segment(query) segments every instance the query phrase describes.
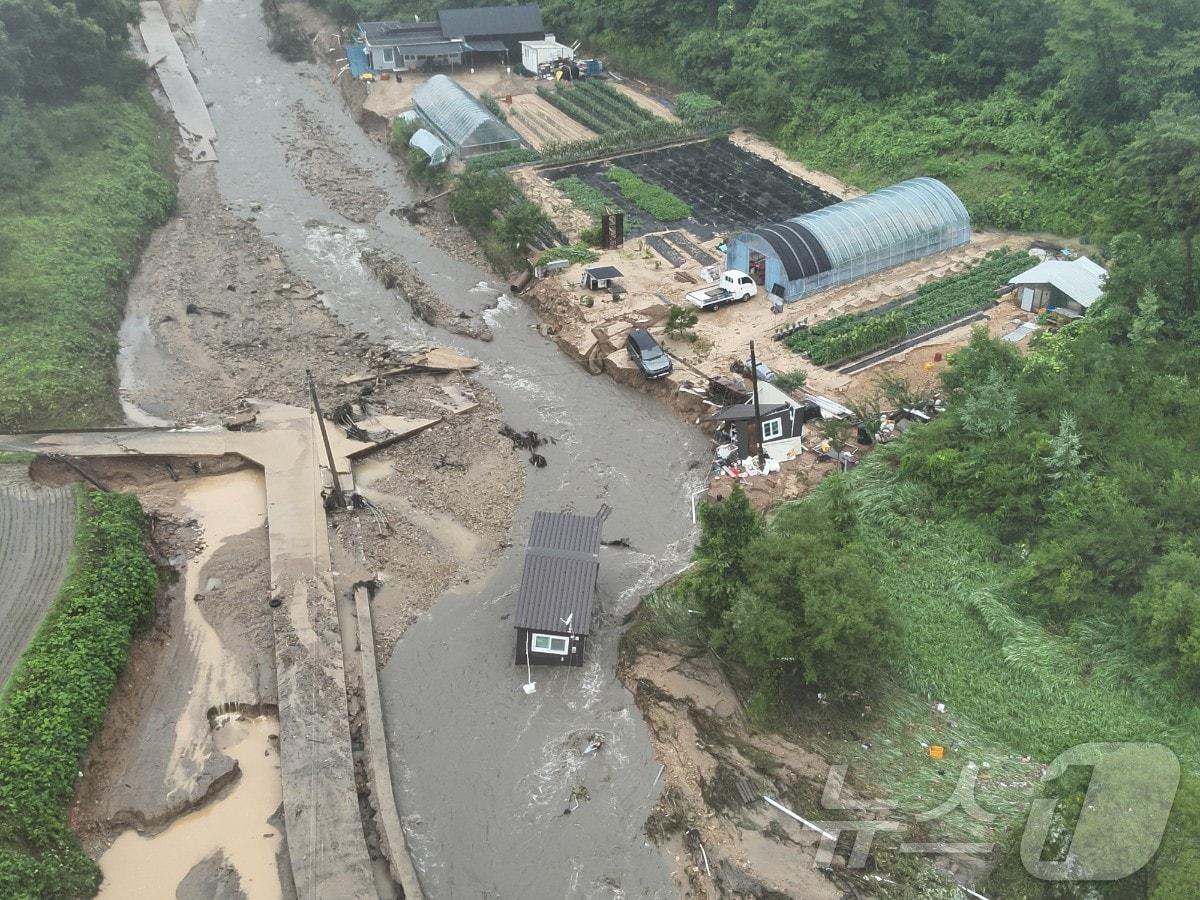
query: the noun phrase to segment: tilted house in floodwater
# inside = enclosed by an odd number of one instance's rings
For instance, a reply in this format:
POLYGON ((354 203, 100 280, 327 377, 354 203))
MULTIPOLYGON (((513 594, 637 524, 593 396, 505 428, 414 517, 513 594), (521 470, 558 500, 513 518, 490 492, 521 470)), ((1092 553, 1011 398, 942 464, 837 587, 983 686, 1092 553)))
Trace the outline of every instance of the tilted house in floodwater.
POLYGON ((515 618, 517 664, 582 665, 587 636, 590 632, 599 561, 603 523, 612 509, 603 505, 596 515, 589 517, 566 513, 535 512, 517 599, 515 618))
POLYGON ((728 241, 727 268, 750 273, 774 295, 788 301, 895 266, 967 243, 971 235, 968 211, 952 190, 936 179, 920 177, 775 224, 758 227, 728 241))

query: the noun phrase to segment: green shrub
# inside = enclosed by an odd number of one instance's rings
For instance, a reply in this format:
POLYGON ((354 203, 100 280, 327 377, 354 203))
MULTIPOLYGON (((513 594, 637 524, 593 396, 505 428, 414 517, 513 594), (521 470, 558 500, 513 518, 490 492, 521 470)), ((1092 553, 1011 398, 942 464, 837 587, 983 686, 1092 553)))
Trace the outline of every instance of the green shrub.
POLYGON ((720 102, 706 94, 693 92, 683 92, 676 97, 675 104, 675 111, 680 118, 686 121, 699 121, 711 116, 722 108, 720 102))
POLYGON ((144 548, 146 519, 136 498, 126 494, 87 493, 81 503, 74 567, 43 624, 23 656, 0 703, 0 897, 65 897, 92 896, 100 878, 95 865, 80 851, 66 823, 66 811, 72 799, 80 761, 103 722, 108 699, 125 664, 132 636, 151 621, 158 582, 157 574, 144 548))
POLYGON ((691 208, 672 193, 656 185, 648 183, 631 171, 619 166, 611 166, 605 176, 617 185, 625 197, 647 212, 660 222, 670 222, 686 218, 691 215, 691 208))
POLYGON ((417 119, 410 120, 398 116, 393 120, 391 132, 389 138, 389 149, 398 154, 406 154, 411 138, 422 126, 422 122, 417 119))
POLYGON ((595 262, 599 259, 599 255, 583 242, 569 246, 552 248, 545 251, 539 256, 536 262, 536 266, 543 266, 552 261, 567 260, 573 264, 590 264, 595 262))
POLYGON ((508 150, 501 151, 470 159, 466 164, 466 171, 485 171, 504 168, 511 166, 537 162, 540 158, 536 151, 526 148, 516 148, 508 150))

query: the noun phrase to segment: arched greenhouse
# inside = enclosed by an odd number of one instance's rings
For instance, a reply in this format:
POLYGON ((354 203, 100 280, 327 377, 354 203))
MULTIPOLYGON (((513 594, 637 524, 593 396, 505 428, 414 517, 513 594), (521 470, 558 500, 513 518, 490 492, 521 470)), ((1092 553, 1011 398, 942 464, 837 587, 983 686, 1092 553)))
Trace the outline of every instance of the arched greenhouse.
POLYGON ((456 82, 444 75, 436 74, 416 90, 413 97, 414 108, 429 128, 451 148, 459 158, 467 158, 493 152, 520 147, 520 138, 510 127, 498 119, 478 100, 456 82))
POLYGON ((896 265, 965 244, 971 235, 968 211, 952 190, 936 179, 920 177, 775 224, 745 232, 728 241, 727 267, 750 273, 772 293, 790 302, 813 292, 847 282, 896 265))

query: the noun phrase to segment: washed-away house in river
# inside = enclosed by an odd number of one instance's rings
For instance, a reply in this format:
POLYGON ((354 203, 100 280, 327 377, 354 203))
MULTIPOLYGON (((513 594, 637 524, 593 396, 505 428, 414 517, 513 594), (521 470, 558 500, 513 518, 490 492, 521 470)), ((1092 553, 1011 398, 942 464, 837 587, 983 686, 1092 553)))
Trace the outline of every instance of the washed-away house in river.
POLYGON ((562 665, 581 666, 587 637, 590 632, 594 597, 598 575, 602 528, 611 508, 602 505, 596 515, 589 517, 566 513, 535 512, 517 599, 515 620, 517 664, 562 665))

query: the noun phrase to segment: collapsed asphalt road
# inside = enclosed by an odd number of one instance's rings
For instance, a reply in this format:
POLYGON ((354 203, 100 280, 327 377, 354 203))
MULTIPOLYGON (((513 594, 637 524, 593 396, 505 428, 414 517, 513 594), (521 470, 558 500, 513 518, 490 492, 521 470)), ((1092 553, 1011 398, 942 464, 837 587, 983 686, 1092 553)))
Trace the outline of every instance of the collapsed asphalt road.
MULTIPOLYGON (((266 51, 266 32, 258 5, 234 0, 210 0, 200 6, 193 29, 197 44, 185 48, 217 127, 220 158, 215 174, 224 201, 281 250, 288 267, 323 292, 322 299, 347 327, 383 344, 450 344, 484 361, 480 380, 499 397, 506 423, 556 440, 542 450, 549 465, 528 471, 525 495, 510 537, 512 546, 492 576, 459 588, 407 631, 382 675, 397 794, 417 866, 430 898, 669 896, 669 864, 645 839, 641 827, 656 798, 655 772, 644 723, 614 674, 618 620, 644 590, 681 565, 690 544, 690 463, 702 454, 702 439, 651 398, 588 374, 537 333, 529 310, 499 294, 490 275, 441 251, 395 216, 369 212, 412 199, 390 156, 353 124, 323 67, 286 63, 266 51), (513 665, 514 634, 510 621, 525 535, 535 508, 593 512, 603 502, 613 507, 605 537, 628 539, 632 549, 608 548, 602 555, 599 634, 590 642, 588 664, 580 670, 535 672, 537 693, 522 693, 525 673, 513 665), (445 304, 459 310, 483 311, 495 338, 487 344, 447 334, 418 320, 360 264, 360 251, 373 247, 404 257, 445 304), (299 166, 295 147, 327 142, 320 159, 346 161, 349 188, 330 186, 338 172, 299 166), (581 752, 594 732, 605 736, 604 750, 585 756, 581 752)), ((139 381, 139 357, 127 357, 129 379, 139 381)), ((296 348, 295 368, 305 368, 305 349, 296 348)))

